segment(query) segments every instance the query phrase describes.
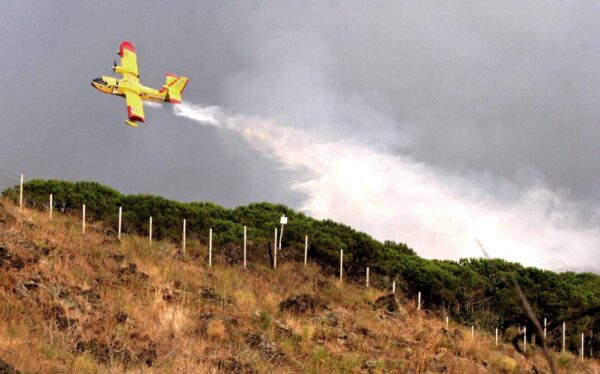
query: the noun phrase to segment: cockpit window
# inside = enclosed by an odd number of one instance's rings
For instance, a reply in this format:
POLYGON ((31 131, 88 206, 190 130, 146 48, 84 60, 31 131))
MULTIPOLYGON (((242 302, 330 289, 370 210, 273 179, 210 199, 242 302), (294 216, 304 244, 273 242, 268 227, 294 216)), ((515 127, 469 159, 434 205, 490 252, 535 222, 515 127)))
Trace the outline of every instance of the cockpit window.
POLYGON ((93 81, 98 84, 102 85, 106 85, 106 83, 103 79, 99 77, 99 78, 94 79, 93 81))

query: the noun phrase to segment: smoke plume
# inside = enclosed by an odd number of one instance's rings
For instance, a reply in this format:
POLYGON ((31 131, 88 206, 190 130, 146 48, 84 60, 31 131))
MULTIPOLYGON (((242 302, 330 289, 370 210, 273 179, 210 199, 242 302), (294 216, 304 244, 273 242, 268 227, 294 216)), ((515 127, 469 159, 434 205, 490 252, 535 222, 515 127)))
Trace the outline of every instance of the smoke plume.
POLYGON ((481 240, 493 256, 533 266, 558 270, 600 270, 589 259, 600 245, 600 230, 590 222, 586 222, 580 217, 578 205, 567 196, 540 186, 519 191, 510 198, 500 199, 484 189, 481 185, 461 176, 452 175, 406 156, 397 156, 354 141, 327 141, 306 130, 288 127, 273 120, 241 115, 229 115, 216 106, 203 107, 185 103, 174 107, 175 114, 208 126, 238 134, 251 147, 276 160, 285 168, 301 172, 304 177, 291 183, 291 188, 306 197, 299 208, 315 218, 331 218, 366 232, 381 240, 389 239, 406 243, 424 257, 451 259, 482 256, 475 239, 481 240))

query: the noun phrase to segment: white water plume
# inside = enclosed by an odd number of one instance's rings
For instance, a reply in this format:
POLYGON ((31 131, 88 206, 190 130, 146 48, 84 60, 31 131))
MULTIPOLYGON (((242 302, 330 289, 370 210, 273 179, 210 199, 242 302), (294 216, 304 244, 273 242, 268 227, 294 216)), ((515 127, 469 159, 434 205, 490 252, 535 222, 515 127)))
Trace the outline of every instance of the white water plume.
POLYGON ((145 100, 144 105, 150 108, 156 109, 158 108, 162 108, 162 106, 163 106, 161 102, 151 101, 146 101, 145 100))
POLYGON ((408 157, 389 154, 356 142, 320 140, 317 134, 287 127, 272 120, 240 115, 228 115, 218 107, 202 107, 184 103, 174 107, 174 113, 205 125, 236 132, 252 147, 275 159, 288 169, 308 172, 306 178, 292 182, 291 188, 306 196, 300 208, 314 218, 330 218, 366 232, 381 240, 389 239, 406 243, 424 257, 452 259, 482 256, 474 238, 482 240, 492 256, 544 268, 559 270, 570 269, 600 271, 599 263, 593 256, 596 249, 600 247, 600 229, 591 222, 585 222, 580 216, 577 204, 562 194, 538 186, 521 191, 510 201, 500 200, 468 178, 449 174, 408 157))

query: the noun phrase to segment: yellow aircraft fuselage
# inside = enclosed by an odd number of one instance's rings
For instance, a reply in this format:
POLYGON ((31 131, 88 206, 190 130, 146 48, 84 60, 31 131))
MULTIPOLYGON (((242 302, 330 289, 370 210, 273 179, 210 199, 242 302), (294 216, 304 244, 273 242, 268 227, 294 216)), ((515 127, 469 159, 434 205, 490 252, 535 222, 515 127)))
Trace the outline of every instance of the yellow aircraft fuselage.
POLYGON ((182 103, 181 95, 187 84, 189 78, 176 76, 167 72, 165 85, 159 90, 144 86, 140 83, 137 62, 137 56, 135 48, 131 42, 123 41, 116 53, 121 56, 121 65, 114 64, 113 67, 114 72, 122 74, 123 78, 119 79, 111 76, 104 76, 94 79, 91 83, 93 87, 104 93, 125 97, 128 111, 128 120, 124 121, 130 126, 137 127, 136 121, 144 122, 143 100, 162 102, 169 102, 175 104, 182 103))
POLYGON ((137 94, 144 100, 162 102, 167 102, 178 103, 168 99, 167 90, 161 91, 143 85, 138 82, 129 82, 127 78, 120 79, 110 76, 103 76, 95 79, 92 82, 93 87, 104 93, 125 97, 125 92, 131 92, 137 94))

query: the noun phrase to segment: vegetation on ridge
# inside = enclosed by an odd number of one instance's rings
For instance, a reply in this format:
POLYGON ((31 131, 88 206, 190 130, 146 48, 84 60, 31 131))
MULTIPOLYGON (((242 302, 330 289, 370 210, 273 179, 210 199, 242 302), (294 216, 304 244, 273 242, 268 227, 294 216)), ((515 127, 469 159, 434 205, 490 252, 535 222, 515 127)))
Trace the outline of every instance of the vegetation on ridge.
MULTIPOLYGON (((449 326, 429 309, 420 311, 400 294, 348 282, 340 283, 335 275, 326 276, 312 260, 305 268, 302 262, 283 257, 275 271, 265 259, 251 261, 245 271, 239 259, 227 256, 238 248, 215 247, 212 267, 207 266, 207 247, 198 240, 188 240, 186 255, 182 256, 180 243, 155 240, 151 245, 146 237, 126 234, 118 241, 113 229, 101 221, 89 222, 86 232, 82 233, 80 217, 56 213, 51 220, 46 212, 29 209, 22 210, 5 199, 0 200, 0 372, 45 373, 151 372, 244 373, 456 373, 465 374, 490 372, 515 373, 547 372, 548 368, 538 348, 529 345, 526 356, 520 355, 504 336, 495 345, 493 336, 485 331, 471 330, 451 320, 449 326)), ((581 360, 571 353, 555 354, 559 373, 594 373, 600 370, 597 360, 581 360)))
MULTIPOLYGON (((333 273, 339 265, 339 250, 344 248, 345 262, 345 275, 362 282, 366 265, 370 267, 372 283, 386 289, 393 279, 406 295, 415 295, 420 290, 426 307, 466 324, 473 324, 483 330, 492 331, 497 327, 504 331, 514 326, 528 324, 527 319, 510 286, 504 282, 509 275, 515 277, 539 318, 548 318, 550 344, 556 349, 560 348, 561 321, 567 320, 567 344, 569 350, 576 352, 580 344, 580 333, 586 332, 586 345, 592 347, 594 352, 600 352, 600 341, 587 333, 600 328, 600 276, 589 273, 555 272, 528 267, 498 259, 465 259, 458 261, 429 260, 418 257, 414 251, 404 244, 386 241, 382 243, 345 225, 328 220, 317 220, 284 206, 267 203, 257 203, 230 209, 206 202, 183 203, 149 195, 124 195, 113 189, 94 182, 72 182, 52 180, 31 180, 24 185, 26 206, 42 209, 48 208, 48 194, 53 193, 55 208, 67 213, 78 214, 85 203, 88 216, 116 227, 118 207, 123 206, 123 228, 126 233, 147 235, 148 217, 153 216, 154 236, 159 239, 180 241, 182 219, 187 219, 188 237, 206 243, 209 228, 213 228, 214 243, 232 248, 240 245, 244 225, 248 226, 248 235, 256 248, 266 247, 271 240, 281 214, 289 216, 282 245, 294 253, 302 252, 305 234, 309 236, 309 257, 333 273)), ((3 192, 3 196, 18 201, 18 186, 3 192)), ((530 327, 526 330, 531 333, 534 329, 530 327)))

